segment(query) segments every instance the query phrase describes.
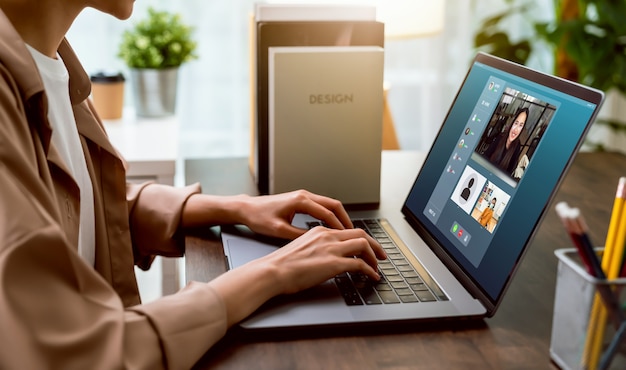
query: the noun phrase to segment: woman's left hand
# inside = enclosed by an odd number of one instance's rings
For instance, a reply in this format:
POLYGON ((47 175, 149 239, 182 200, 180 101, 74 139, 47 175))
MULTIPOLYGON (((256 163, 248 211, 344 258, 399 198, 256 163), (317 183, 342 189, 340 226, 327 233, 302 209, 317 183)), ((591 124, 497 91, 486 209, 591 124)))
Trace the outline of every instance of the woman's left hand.
POLYGON ((303 234, 307 230, 296 227, 291 224, 296 213, 307 214, 325 223, 328 227, 336 229, 353 228, 350 218, 340 201, 327 197, 315 194, 305 190, 298 190, 291 192, 273 195, 251 197, 246 200, 240 215, 242 222, 252 230, 260 234, 287 239, 294 239, 303 234))

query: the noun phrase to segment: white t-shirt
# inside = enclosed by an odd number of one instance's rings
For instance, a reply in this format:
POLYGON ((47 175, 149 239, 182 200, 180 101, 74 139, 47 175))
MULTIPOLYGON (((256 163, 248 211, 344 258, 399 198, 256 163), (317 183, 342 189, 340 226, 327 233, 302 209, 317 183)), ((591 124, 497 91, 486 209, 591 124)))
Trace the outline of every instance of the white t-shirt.
POLYGON ((51 139, 79 187, 80 191, 80 209, 79 242, 78 249, 80 256, 93 266, 95 259, 95 223, 93 190, 73 113, 69 95, 69 74, 59 54, 56 59, 50 58, 31 47, 27 44, 28 49, 35 60, 43 81, 49 104, 48 118, 53 130, 51 139))

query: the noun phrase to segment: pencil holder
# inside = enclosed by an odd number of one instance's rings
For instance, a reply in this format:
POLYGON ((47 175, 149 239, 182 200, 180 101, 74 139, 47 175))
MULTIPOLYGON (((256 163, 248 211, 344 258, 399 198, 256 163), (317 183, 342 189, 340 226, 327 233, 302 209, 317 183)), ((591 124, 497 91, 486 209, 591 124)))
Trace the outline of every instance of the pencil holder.
POLYGON ((626 299, 626 279, 622 278, 609 281, 598 279, 590 275, 581 264, 576 249, 560 249, 555 251, 558 260, 558 265, 550 350, 550 356, 553 362, 563 369, 626 369, 626 334, 626 326, 619 316, 623 316, 626 299), (605 300, 612 295, 615 304, 608 308, 605 300), (598 311, 605 311, 599 315, 598 311))

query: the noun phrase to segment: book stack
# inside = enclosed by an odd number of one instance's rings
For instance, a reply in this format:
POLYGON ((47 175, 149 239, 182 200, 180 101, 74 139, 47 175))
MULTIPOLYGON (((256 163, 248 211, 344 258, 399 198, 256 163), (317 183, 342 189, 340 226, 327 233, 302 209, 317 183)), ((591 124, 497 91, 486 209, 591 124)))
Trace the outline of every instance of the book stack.
POLYGON ((300 5, 256 4, 255 13, 251 21, 252 101, 250 166, 261 194, 271 194, 303 188, 339 199, 346 203, 377 203, 379 198, 381 134, 383 97, 384 25, 376 20, 376 9, 372 6, 340 5, 300 5), (348 191, 346 187, 359 180, 375 183, 375 189, 360 194, 348 191), (373 164, 363 165, 357 162, 359 146, 369 146, 371 154, 362 159, 373 160, 373 164), (345 189, 339 189, 339 184, 329 185, 335 175, 344 175, 333 179, 344 183, 345 189), (340 180, 350 175, 351 181, 340 180), (373 175, 371 167, 378 167, 373 175))

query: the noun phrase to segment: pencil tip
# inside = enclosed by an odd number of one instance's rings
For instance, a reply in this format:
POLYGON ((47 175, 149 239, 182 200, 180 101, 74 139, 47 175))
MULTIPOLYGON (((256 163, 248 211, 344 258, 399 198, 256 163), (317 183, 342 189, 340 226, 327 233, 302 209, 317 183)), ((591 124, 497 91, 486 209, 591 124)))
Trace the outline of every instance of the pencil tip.
POLYGON ((620 177, 619 180, 616 194, 616 198, 626 198, 626 176, 622 176, 624 177, 620 177))

